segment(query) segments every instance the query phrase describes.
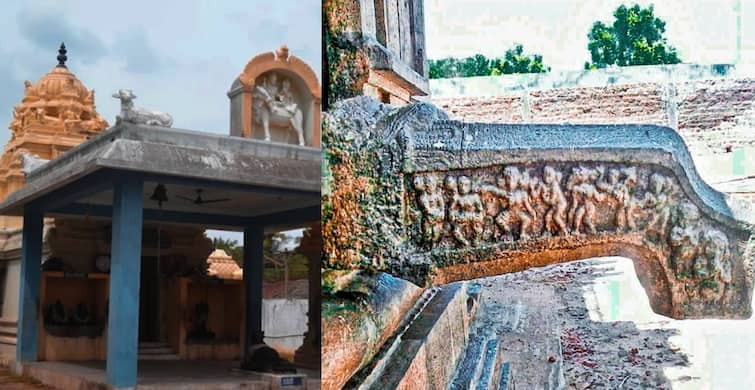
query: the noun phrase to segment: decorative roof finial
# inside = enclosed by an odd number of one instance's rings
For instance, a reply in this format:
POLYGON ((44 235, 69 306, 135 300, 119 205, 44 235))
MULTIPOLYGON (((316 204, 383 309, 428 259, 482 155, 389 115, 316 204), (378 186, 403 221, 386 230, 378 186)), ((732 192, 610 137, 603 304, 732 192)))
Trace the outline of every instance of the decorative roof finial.
POLYGON ((287 61, 289 57, 289 49, 287 45, 283 45, 278 49, 276 50, 275 55, 276 59, 280 60, 287 61))
POLYGON ((66 55, 67 51, 65 47, 65 44, 62 42, 58 51, 58 53, 59 53, 57 57, 58 63, 57 67, 61 67, 66 68, 65 62, 67 61, 67 57, 66 55))

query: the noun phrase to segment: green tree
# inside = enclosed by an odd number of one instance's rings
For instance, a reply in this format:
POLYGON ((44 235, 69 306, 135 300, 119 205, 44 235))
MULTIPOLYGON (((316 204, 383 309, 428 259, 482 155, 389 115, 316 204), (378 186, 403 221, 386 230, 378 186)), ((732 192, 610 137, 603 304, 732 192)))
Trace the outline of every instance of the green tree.
POLYGON ((445 59, 433 60, 429 60, 429 76, 431 79, 459 77, 458 69, 460 64, 458 60, 454 58, 443 58, 445 59))
POLYGON ((585 69, 603 68, 610 65, 626 66, 631 65, 676 64, 681 62, 676 49, 667 42, 663 35, 665 31, 665 22, 654 15, 653 5, 643 8, 636 4, 628 8, 624 5, 619 6, 613 13, 614 21, 610 26, 600 21, 596 21, 588 34, 588 49, 591 55, 591 62, 585 62, 585 69))
POLYGON ((507 50, 503 58, 488 58, 480 53, 473 56, 459 59, 455 58, 446 58, 435 60, 429 60, 429 75, 430 79, 461 77, 467 77, 484 76, 517 73, 540 73, 549 71, 551 68, 544 65, 541 55, 525 55, 523 45, 517 44, 512 48, 507 50))
POLYGON ((491 62, 491 75, 522 73, 543 73, 549 71, 551 67, 546 67, 543 63, 542 56, 537 54, 531 55, 524 55, 523 44, 515 44, 514 48, 507 50, 503 59, 496 59, 491 62))
POLYGON ((490 60, 481 54, 477 54, 473 56, 463 59, 463 64, 461 67, 460 77, 465 77, 486 76, 490 74, 490 60))

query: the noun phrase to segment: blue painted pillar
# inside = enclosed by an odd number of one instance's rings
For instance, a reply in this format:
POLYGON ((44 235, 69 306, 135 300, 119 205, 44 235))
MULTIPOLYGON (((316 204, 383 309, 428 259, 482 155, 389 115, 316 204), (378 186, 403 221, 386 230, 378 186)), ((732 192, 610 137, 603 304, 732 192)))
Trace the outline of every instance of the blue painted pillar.
POLYGON ((256 344, 260 344, 264 342, 264 335, 262 327, 262 308, 263 274, 264 269, 263 254, 264 228, 261 226, 245 227, 244 233, 243 268, 243 277, 245 290, 246 304, 245 310, 246 316, 245 343, 243 352, 244 358, 248 357, 249 347, 256 344))
POLYGON ((139 327, 139 299, 143 206, 143 183, 141 178, 129 175, 117 178, 114 184, 114 197, 113 202, 110 280, 110 293, 108 321, 107 362, 106 366, 108 383, 115 388, 136 387, 137 381, 138 331, 139 327))
POLYGON ((38 318, 40 299, 41 259, 42 255, 43 229, 43 213, 31 205, 27 205, 24 210, 22 240, 22 248, 18 313, 18 326, 16 352, 16 362, 23 362, 37 361, 38 356, 38 318))

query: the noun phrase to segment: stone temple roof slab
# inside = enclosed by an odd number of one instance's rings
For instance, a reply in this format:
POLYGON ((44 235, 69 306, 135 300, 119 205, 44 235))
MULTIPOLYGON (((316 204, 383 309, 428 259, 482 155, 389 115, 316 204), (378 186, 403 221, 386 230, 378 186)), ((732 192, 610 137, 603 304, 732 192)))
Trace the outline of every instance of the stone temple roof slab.
MULTIPOLYGON (((159 206, 160 211, 249 217, 269 213, 319 206, 320 190, 321 150, 316 148, 274 143, 237 137, 231 137, 187 130, 121 123, 72 149, 59 157, 32 171, 26 178, 26 185, 6 198, 0 205, 0 213, 7 215, 23 215, 24 205, 55 196, 57 192, 73 185, 93 187, 90 192, 76 198, 78 207, 109 207, 112 201, 111 189, 100 185, 112 176, 123 174, 137 174, 143 176, 145 193, 145 210, 151 208, 158 209, 157 202, 149 199, 156 184, 165 183, 168 190, 168 201, 159 206), (189 201, 197 196, 196 189, 202 189, 204 198, 230 198, 229 201, 210 204, 195 204, 189 201)), ((53 209, 45 212, 55 214, 53 209)))

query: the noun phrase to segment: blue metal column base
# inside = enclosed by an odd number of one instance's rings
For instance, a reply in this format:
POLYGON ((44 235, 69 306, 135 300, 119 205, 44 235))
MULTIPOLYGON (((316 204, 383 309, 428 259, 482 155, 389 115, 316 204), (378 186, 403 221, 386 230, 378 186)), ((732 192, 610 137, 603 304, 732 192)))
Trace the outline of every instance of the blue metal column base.
POLYGON ((40 210, 36 210, 32 205, 27 205, 24 210, 24 214, 22 238, 22 249, 18 313, 18 329, 17 333, 16 362, 25 362, 36 361, 38 357, 38 318, 40 299, 41 262, 43 237, 43 214, 40 210))
POLYGON ((106 366, 108 383, 115 388, 134 387, 137 383, 138 334, 139 324, 139 300, 141 253, 143 206, 143 183, 141 178, 128 175, 120 178, 114 184, 114 193, 112 222, 110 295, 108 321, 107 360, 106 366))

